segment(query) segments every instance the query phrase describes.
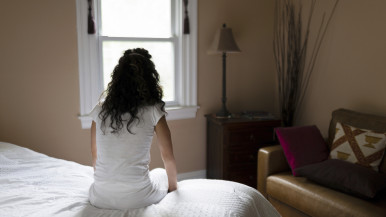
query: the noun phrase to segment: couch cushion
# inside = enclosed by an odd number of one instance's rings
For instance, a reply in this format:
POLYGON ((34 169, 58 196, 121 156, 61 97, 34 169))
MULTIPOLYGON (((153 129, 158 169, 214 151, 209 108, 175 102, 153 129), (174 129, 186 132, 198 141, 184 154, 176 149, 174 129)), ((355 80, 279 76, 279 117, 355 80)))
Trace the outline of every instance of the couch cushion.
POLYGON ((374 198, 378 192, 386 188, 386 174, 382 174, 362 166, 337 159, 327 159, 329 160, 295 169, 296 173, 324 186, 325 186, 348 193, 365 198, 374 198))
POLYGON ((330 158, 334 159, 338 159, 368 167, 378 172, 379 163, 380 164, 384 154, 386 145, 386 137, 385 132, 380 133, 374 132, 370 130, 357 128, 338 122, 337 122, 336 126, 336 130, 335 137, 332 144, 330 154, 330 158))
MULTIPOLYGON (((346 109, 338 109, 332 112, 332 117, 330 122, 328 140, 328 145, 331 146, 335 137, 336 124, 339 122, 361 129, 366 129, 371 130, 377 132, 386 132, 386 117, 358 112, 346 109)), ((384 156, 379 168, 379 172, 386 173, 386 161, 384 156)))
POLYGON ((298 126, 296 127, 280 127, 275 129, 277 137, 282 147, 288 163, 292 170, 293 175, 297 176, 295 169, 309 164, 320 162, 328 158, 328 150, 327 145, 324 140, 319 130, 316 126, 298 126))
POLYGON ((317 184, 307 180, 305 177, 294 177, 290 172, 287 172, 269 176, 267 180, 267 192, 268 196, 280 201, 299 210, 304 213, 311 216, 363 216, 384 217, 386 213, 386 198, 385 194, 380 195, 379 197, 371 201, 364 200, 317 184))

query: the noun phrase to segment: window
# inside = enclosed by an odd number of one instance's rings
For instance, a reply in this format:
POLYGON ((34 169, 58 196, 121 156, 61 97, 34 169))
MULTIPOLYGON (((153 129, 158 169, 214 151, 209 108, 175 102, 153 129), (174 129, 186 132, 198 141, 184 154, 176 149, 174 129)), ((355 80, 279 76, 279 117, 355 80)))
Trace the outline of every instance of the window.
POLYGON ((91 35, 87 34, 87 21, 88 5, 86 0, 77 0, 77 18, 80 88, 80 119, 82 123, 82 128, 89 128, 91 124, 91 118, 87 116, 97 101, 110 80, 110 74, 125 50, 130 48, 141 47, 149 50, 160 76, 164 92, 164 98, 168 114, 167 119, 172 120, 188 118, 194 118, 198 109, 196 93, 197 84, 196 80, 197 26, 197 0, 190 0, 188 6, 190 25, 190 34, 186 35, 182 32, 184 15, 184 9, 183 0, 93 0, 93 15, 97 29, 96 34, 91 35))

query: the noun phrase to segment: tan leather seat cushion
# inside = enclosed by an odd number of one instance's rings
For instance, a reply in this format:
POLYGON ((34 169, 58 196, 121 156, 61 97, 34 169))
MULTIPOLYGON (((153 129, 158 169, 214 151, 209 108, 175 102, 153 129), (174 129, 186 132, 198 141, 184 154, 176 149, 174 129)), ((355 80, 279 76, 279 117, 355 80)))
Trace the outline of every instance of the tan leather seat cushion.
POLYGON ((303 177, 294 177, 290 172, 287 172, 269 176, 267 180, 267 194, 271 197, 297 209, 311 216, 318 216, 322 217, 329 216, 379 216, 386 217, 386 197, 371 202, 325 187, 321 186, 310 181, 303 177))

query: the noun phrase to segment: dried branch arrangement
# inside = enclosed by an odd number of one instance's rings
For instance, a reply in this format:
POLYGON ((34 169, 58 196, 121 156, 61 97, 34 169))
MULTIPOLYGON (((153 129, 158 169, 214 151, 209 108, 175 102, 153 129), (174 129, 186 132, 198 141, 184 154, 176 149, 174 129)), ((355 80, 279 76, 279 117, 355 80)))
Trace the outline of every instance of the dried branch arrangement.
POLYGON ((326 21, 326 12, 324 12, 319 26, 317 31, 316 38, 312 44, 310 44, 310 28, 314 13, 316 0, 308 0, 310 7, 306 17, 302 5, 302 0, 276 0, 275 12, 274 35, 273 45, 274 47, 274 55, 276 63, 276 68, 278 77, 279 97, 279 103, 281 115, 284 126, 293 126, 297 109, 301 104, 305 95, 312 72, 314 68, 317 57, 327 29, 337 6, 340 0, 336 0, 331 12, 326 21), (306 53, 310 53, 309 57, 306 53))

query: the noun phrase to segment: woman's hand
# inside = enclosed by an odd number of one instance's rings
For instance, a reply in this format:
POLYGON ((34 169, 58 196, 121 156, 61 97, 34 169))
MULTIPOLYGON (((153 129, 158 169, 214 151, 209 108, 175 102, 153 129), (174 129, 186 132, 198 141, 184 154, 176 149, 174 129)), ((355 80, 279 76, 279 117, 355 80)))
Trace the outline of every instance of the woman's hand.
POLYGON ((169 183, 169 186, 168 193, 172 192, 176 190, 177 190, 177 184, 171 186, 169 183))

